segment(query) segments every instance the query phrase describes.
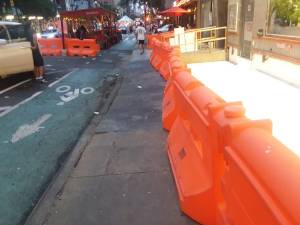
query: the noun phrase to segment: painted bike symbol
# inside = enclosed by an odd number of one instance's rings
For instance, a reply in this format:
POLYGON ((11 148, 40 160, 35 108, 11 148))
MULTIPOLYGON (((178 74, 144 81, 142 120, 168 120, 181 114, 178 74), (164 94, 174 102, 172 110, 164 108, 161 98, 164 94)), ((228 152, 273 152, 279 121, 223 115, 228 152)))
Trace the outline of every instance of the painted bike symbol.
POLYGON ((80 95, 81 94, 86 95, 91 94, 95 91, 94 88, 90 87, 86 87, 81 89, 77 88, 75 88, 72 92, 71 88, 72 90, 71 86, 65 85, 63 85, 56 88, 56 92, 64 95, 59 96, 61 101, 56 104, 59 105, 64 105, 64 104, 69 102, 79 97, 80 95))

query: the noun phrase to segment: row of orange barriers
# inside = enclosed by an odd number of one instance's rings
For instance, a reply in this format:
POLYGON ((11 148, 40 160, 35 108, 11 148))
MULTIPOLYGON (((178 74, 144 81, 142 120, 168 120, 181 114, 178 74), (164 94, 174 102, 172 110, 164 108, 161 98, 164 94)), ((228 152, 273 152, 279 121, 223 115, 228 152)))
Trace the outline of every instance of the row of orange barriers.
MULTIPOLYGON (((95 39, 85 39, 83 40, 67 38, 66 40, 65 38, 65 43, 66 51, 68 56, 79 56, 96 57, 97 55, 100 51, 100 46, 97 44, 95 39)), ((42 55, 47 56, 61 56, 63 48, 62 41, 60 38, 54 38, 50 39, 38 39, 39 46, 41 51, 42 55)))
POLYGON ((270 120, 252 121, 245 117, 245 110, 241 102, 226 102, 212 91, 191 75, 191 71, 182 63, 180 51, 176 46, 172 48, 165 42, 160 41, 155 36, 151 36, 150 46, 153 50, 150 59, 151 65, 167 80, 162 107, 163 111, 163 127, 170 132, 167 141, 167 150, 178 192, 181 209, 194 220, 203 225, 295 225, 300 224, 300 158, 272 136, 272 124, 270 120))

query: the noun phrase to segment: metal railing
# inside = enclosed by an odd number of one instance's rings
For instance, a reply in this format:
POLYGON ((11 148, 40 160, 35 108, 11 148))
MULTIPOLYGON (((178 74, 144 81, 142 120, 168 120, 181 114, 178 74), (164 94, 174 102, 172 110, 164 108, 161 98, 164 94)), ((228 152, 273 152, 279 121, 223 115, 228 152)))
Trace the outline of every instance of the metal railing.
POLYGON ((181 34, 176 35, 175 36, 173 32, 166 35, 165 40, 168 41, 172 38, 174 38, 174 44, 180 46, 182 50, 189 51, 189 52, 194 51, 198 51, 202 49, 225 49, 226 43, 226 39, 227 27, 207 27, 205 28, 188 30, 181 34))

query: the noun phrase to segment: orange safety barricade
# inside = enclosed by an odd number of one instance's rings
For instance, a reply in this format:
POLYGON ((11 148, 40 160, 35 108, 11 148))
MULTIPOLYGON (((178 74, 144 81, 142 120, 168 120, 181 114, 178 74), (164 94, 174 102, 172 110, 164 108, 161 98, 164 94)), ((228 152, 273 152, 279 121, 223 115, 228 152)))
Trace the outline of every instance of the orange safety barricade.
POLYGON ((226 225, 228 220, 233 224, 239 224, 248 225, 257 224, 280 225, 293 225, 300 224, 300 216, 299 212, 300 202, 300 197, 299 193, 300 187, 300 158, 294 153, 272 136, 272 125, 270 121, 233 121, 229 122, 224 120, 220 115, 227 114, 226 109, 219 110, 217 109, 213 111, 219 111, 216 121, 220 130, 220 137, 223 141, 219 148, 224 151, 224 160, 226 167, 224 174, 221 178, 222 187, 220 192, 224 198, 224 202, 220 208, 219 225, 226 225), (224 130, 224 126, 228 128, 224 130))
POLYGON ((100 50, 99 46, 96 42, 95 39, 86 39, 82 40, 76 39, 67 39, 67 55, 70 56, 81 56, 96 57, 99 50, 100 50))
POLYGON ((176 107, 176 103, 174 93, 174 89, 173 91, 175 81, 182 84, 181 85, 182 89, 184 90, 186 94, 189 94, 189 92, 200 85, 201 85, 201 83, 193 77, 191 75, 190 71, 186 69, 176 73, 176 76, 169 79, 165 88, 162 106, 162 118, 163 128, 167 130, 171 130, 171 128, 175 121, 178 115, 178 110, 176 107))
POLYGON ((55 38, 47 39, 39 38, 38 41, 39 47, 42 55, 45 56, 61 56, 62 54, 62 40, 59 38, 55 38))
POLYGON ((181 208, 184 212, 196 221, 205 225, 216 225, 217 211, 215 184, 214 176, 218 172, 214 170, 214 160, 217 154, 215 146, 217 142, 217 135, 210 121, 211 120, 208 109, 209 105, 222 104, 224 101, 203 85, 200 84, 189 93, 183 90, 180 83, 174 82, 174 95, 176 107, 178 111, 178 115, 171 129, 168 139, 168 153, 172 168, 178 191, 181 208))
MULTIPOLYGON (((174 64, 176 58, 179 57, 178 53, 176 49, 167 49, 167 47, 165 51, 166 51, 164 59, 161 64, 159 70, 160 73, 165 80, 168 80, 172 73, 172 69, 183 67, 185 68, 186 66, 185 64, 181 63, 174 64)), ((180 60, 179 62, 181 62, 180 60)))
POLYGON ((159 68, 163 60, 162 50, 161 48, 162 42, 158 41, 157 41, 156 40, 153 52, 151 56, 150 61, 153 67, 157 70, 159 70, 159 68))
POLYGON ((270 120, 252 121, 245 117, 245 110, 241 103, 227 103, 191 75, 190 71, 181 61, 180 52, 177 47, 170 48, 165 41, 169 36, 160 34, 153 38, 153 51, 151 57, 151 63, 168 81, 164 91, 162 123, 164 128, 170 131, 167 142, 167 149, 179 196, 180 204, 182 211, 199 223, 205 225, 252 225, 256 224, 271 225, 293 225, 300 224, 300 197, 298 193, 300 189, 300 158, 288 149, 272 136, 272 124, 270 120))

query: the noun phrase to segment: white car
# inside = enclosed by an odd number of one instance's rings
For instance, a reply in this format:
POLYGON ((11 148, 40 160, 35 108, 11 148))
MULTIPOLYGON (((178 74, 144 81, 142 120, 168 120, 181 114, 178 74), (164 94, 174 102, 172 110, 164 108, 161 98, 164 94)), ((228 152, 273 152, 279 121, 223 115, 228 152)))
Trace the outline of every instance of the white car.
POLYGON ((41 38, 46 38, 44 39, 53 38, 57 38, 61 37, 61 32, 60 32, 56 29, 49 29, 51 30, 47 30, 41 33, 41 38))
POLYGON ((168 32, 171 25, 172 24, 167 24, 163 26, 157 29, 157 30, 159 33, 163 33, 168 32))
POLYGON ((0 78, 4 78, 9 76, 9 75, 33 71, 34 69, 33 58, 32 53, 31 46, 30 42, 26 39, 27 35, 27 31, 25 30, 25 26, 19 23, 13 22, 6 22, 0 21, 0 78))

